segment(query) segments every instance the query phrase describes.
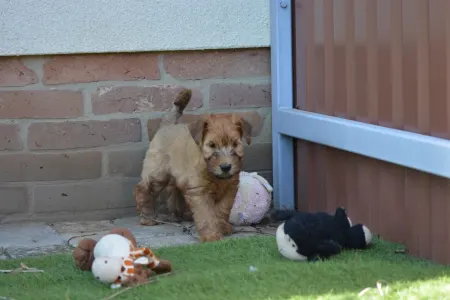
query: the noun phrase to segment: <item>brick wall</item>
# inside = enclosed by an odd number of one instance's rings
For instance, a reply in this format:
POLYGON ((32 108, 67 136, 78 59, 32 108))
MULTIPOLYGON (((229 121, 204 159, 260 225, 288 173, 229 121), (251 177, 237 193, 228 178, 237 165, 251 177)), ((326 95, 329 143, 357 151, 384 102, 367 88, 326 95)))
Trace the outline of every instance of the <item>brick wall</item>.
POLYGON ((183 120, 188 123, 205 112, 241 112, 254 126, 252 145, 247 148, 245 170, 257 171, 271 180, 271 132, 270 57, 268 48, 230 51, 150 53, 94 55, 74 55, 47 57, 0 57, 0 222, 35 219, 48 221, 57 220, 110 218, 135 213, 132 187, 138 180, 147 143, 159 126, 159 119, 165 110, 170 108, 174 95, 184 86, 193 89, 193 96, 183 120))

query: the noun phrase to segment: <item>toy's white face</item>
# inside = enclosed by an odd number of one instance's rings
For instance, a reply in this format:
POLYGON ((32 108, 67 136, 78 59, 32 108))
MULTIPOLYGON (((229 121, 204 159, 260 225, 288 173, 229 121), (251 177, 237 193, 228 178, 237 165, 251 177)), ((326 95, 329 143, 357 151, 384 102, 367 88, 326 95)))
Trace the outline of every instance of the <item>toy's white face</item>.
POLYGON ((307 257, 306 257, 302 255, 297 252, 297 246, 293 240, 287 235, 286 235, 284 231, 284 227, 285 223, 283 223, 278 226, 276 233, 276 240, 279 252, 284 257, 291 260, 295 260, 302 261, 307 260, 307 257))
POLYGON ((100 281, 104 283, 113 283, 117 279, 121 272, 122 263, 122 259, 118 257, 97 257, 94 261, 92 265, 92 272, 95 278, 100 281))

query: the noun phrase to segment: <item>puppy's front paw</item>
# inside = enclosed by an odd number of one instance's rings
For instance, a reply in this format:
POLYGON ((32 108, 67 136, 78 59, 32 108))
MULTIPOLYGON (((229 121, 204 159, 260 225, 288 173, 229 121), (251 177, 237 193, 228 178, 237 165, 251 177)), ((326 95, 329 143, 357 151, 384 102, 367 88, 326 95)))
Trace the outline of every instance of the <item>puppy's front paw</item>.
POLYGON ((227 236, 232 234, 233 232, 233 227, 229 222, 225 222, 225 220, 221 225, 221 227, 223 235, 227 236))

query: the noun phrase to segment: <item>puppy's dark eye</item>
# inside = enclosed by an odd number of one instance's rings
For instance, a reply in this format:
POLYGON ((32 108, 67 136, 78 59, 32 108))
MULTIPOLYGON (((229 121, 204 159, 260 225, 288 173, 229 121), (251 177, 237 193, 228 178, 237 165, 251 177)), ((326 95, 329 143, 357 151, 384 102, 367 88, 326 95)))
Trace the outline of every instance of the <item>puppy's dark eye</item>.
POLYGON ((213 148, 217 147, 216 146, 214 142, 209 142, 208 145, 209 147, 213 148))
POLYGON ((233 147, 237 147, 238 145, 238 141, 234 141, 232 145, 233 147))

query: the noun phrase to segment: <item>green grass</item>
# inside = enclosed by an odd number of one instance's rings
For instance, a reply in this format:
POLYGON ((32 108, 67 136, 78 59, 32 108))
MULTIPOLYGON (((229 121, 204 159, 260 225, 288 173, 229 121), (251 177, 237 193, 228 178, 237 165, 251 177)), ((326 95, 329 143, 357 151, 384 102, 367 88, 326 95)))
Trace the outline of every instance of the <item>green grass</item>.
MULTIPOLYGON (((394 253, 399 246, 377 240, 371 249, 357 252, 348 251, 325 262, 306 263, 289 261, 279 256, 273 237, 264 236, 245 239, 230 239, 219 242, 161 249, 154 251, 162 258, 172 260, 174 267, 174 275, 160 278, 157 282, 129 290, 113 299, 168 299, 193 300, 236 299, 255 300, 284 299, 358 299, 358 293, 367 287, 374 287, 363 298, 381 297, 375 290, 377 280, 388 281, 389 289, 386 299, 450 299, 450 268, 394 253), (258 269, 254 272, 248 271, 251 265, 258 269)), ((31 267, 44 269, 45 273, 24 273, 13 275, 0 275, 0 295, 18 300, 25 299, 101 299, 117 291, 95 281, 90 272, 83 272, 75 269, 70 253, 12 261, 0 261, 0 269, 14 269, 22 262, 31 267)))

